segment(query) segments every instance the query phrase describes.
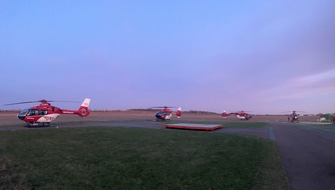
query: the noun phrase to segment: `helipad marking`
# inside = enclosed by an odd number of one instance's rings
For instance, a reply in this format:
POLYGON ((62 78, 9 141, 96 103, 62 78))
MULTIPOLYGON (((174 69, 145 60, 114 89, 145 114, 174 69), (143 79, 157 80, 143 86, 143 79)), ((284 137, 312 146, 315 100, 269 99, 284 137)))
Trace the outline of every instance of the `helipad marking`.
POLYGON ((204 124, 186 123, 177 123, 173 124, 165 124, 165 127, 171 129, 179 129, 196 130, 211 131, 222 128, 222 126, 218 124, 204 124))

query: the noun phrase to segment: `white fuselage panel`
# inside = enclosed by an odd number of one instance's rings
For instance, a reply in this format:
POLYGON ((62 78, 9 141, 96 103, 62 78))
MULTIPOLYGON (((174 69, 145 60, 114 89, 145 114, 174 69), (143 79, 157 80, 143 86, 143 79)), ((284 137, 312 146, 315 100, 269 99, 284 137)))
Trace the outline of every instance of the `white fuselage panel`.
POLYGON ((41 122, 42 123, 46 122, 50 122, 57 118, 60 114, 46 114, 48 115, 43 115, 42 117, 37 120, 37 122, 41 122))

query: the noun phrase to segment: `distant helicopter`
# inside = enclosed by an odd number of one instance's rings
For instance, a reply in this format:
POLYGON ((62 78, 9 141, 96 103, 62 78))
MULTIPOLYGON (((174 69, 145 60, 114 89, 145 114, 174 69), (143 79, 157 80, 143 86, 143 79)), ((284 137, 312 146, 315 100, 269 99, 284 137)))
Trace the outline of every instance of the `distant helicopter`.
POLYGON ((299 115, 295 112, 297 111, 292 111, 292 114, 290 115, 291 117, 291 122, 299 122, 299 115))
POLYGON ((28 127, 33 126, 49 126, 50 122, 56 119, 59 115, 64 114, 75 114, 79 116, 84 117, 88 116, 90 114, 90 110, 88 109, 90 101, 90 99, 86 98, 81 105, 78 110, 69 110, 61 109, 57 107, 51 105, 49 102, 54 102, 52 101, 43 100, 35 101, 23 102, 8 104, 4 104, 7 105, 25 104, 29 103, 40 102, 40 104, 27 109, 25 109, 18 114, 17 117, 22 120, 26 123, 28 127))
POLYGON ((220 115, 224 118, 225 118, 231 115, 235 115, 238 119, 243 120, 248 120, 252 118, 252 115, 247 113, 248 112, 243 111, 228 113, 226 111, 222 111, 224 112, 220 115))
POLYGON ((169 108, 174 108, 172 107, 165 106, 163 107, 152 107, 151 109, 161 108, 159 109, 164 108, 155 114, 156 120, 160 121, 164 121, 169 120, 171 119, 172 115, 176 115, 179 119, 182 113, 181 110, 181 106, 180 108, 179 106, 176 112, 174 112, 169 108))
POLYGON ((290 115, 289 114, 290 120, 289 121, 293 123, 298 123, 299 121, 299 114, 296 112, 304 112, 302 111, 295 111, 293 110, 290 115))

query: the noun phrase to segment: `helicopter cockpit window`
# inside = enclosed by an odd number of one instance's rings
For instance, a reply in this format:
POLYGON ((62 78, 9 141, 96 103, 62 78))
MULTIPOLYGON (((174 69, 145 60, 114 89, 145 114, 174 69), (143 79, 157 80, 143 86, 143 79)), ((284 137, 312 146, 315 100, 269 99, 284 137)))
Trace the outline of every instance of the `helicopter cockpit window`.
POLYGON ((45 110, 39 110, 39 115, 47 115, 47 111, 45 110))
POLYGON ((30 116, 34 116, 35 114, 35 110, 30 110, 29 114, 30 116))
POLYGON ((36 115, 40 115, 39 110, 28 110, 28 114, 26 115, 32 116, 36 115))
POLYGON ((27 110, 27 115, 29 116, 33 116, 34 114, 34 110, 27 110))
POLYGON ((29 109, 25 109, 19 113, 19 115, 24 116, 29 112, 29 109))

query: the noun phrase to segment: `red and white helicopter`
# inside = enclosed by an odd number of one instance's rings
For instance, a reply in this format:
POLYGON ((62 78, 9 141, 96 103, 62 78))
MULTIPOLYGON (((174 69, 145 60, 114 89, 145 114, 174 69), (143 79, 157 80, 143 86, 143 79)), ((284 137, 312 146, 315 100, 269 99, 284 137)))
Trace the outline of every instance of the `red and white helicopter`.
POLYGON ((291 120, 291 122, 297 122, 298 124, 299 120, 299 114, 296 113, 296 111, 292 111, 291 116, 290 114, 291 120))
POLYGON ((235 115, 238 119, 243 120, 248 120, 252 118, 252 115, 247 113, 248 112, 243 111, 228 113, 226 111, 222 111, 224 112, 220 115, 224 118, 225 118, 231 115, 235 115))
POLYGON ((40 104, 27 109, 25 109, 18 114, 17 117, 22 120, 26 123, 28 127, 33 126, 41 126, 39 125, 46 126, 44 125, 49 126, 50 122, 56 119, 59 115, 64 114, 75 114, 81 117, 85 117, 89 115, 90 114, 90 110, 88 109, 90 101, 90 99, 86 98, 81 105, 78 110, 69 110, 61 109, 57 107, 51 105, 49 102, 53 102, 54 101, 41 100, 37 101, 21 102, 17 103, 7 104, 5 105, 9 105, 24 104, 29 103, 40 102, 40 104))
MULTIPOLYGON (((293 123, 299 123, 299 114, 296 112, 305 112, 303 111, 292 111, 290 115, 289 114, 289 119, 288 120, 293 123)), ((288 112, 284 112, 282 113, 286 113, 288 112)))
POLYGON ((171 119, 172 115, 176 115, 179 119, 182 113, 181 110, 181 106, 180 108, 179 106, 176 112, 174 112, 169 108, 174 108, 172 107, 165 106, 163 107, 153 107, 150 109, 154 109, 159 108, 163 110, 161 110, 155 114, 156 120, 160 121, 164 121, 169 120, 171 119))

